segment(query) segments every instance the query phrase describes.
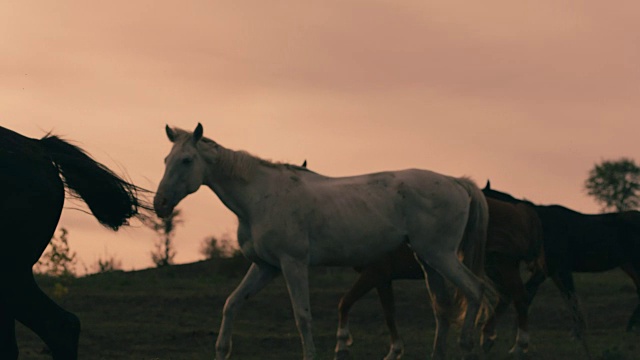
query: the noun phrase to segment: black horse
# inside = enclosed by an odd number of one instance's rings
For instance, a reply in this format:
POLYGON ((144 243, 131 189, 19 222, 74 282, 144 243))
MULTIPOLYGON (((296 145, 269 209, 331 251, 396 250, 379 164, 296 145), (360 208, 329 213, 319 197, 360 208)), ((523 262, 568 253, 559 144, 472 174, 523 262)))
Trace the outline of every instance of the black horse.
MULTIPOLYGON (((639 302, 627 324, 626 330, 631 331, 640 326, 640 211, 628 211, 616 213, 594 214, 583 214, 559 205, 534 206, 543 227, 544 247, 546 271, 536 271, 525 285, 531 302, 539 287, 547 277, 551 277, 561 292, 571 311, 574 323, 572 332, 586 346, 584 338, 586 323, 577 299, 572 272, 601 272, 619 267, 629 275, 634 282, 639 298, 639 302)), ((486 196, 513 203, 524 202, 505 193, 491 189, 488 181, 484 191, 486 196)))
POLYGON ((15 335, 15 320, 19 321, 37 334, 48 346, 54 359, 77 359, 77 355, 80 321, 75 315, 64 310, 41 291, 34 279, 32 268, 50 242, 58 223, 65 198, 65 187, 70 190, 70 194, 83 199, 101 224, 114 230, 127 224, 127 220, 138 214, 139 209, 148 208, 137 196, 141 189, 119 177, 103 165, 95 161, 81 149, 55 136, 48 135, 41 139, 29 138, 0 126, 0 224, 2 244, 0 254, 0 359, 18 359, 18 348, 15 335))

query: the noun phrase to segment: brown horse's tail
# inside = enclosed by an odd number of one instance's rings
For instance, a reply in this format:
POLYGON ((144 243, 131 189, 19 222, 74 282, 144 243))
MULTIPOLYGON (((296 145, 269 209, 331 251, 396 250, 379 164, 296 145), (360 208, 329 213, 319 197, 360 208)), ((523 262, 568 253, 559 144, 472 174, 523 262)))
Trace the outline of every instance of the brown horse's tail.
POLYGON ((75 195, 83 199, 99 222, 105 226, 117 230, 121 225, 126 225, 129 218, 137 215, 140 209, 150 209, 149 205, 139 198, 139 193, 146 191, 140 188, 118 176, 105 166, 95 161, 81 149, 55 136, 47 135, 38 142, 57 166, 67 188, 75 195))
MULTIPOLYGON (((459 254, 462 258, 463 263, 483 284, 484 289, 481 307, 476 320, 489 313, 492 309, 490 298, 497 297, 497 292, 488 278, 485 273, 485 257, 487 237, 487 232, 489 221, 489 210, 487 202, 482 192, 470 178, 458 178, 458 183, 463 186, 470 196, 470 210, 464 236, 459 247, 459 254)), ((467 302, 465 297, 460 290, 456 290, 454 300, 460 310, 457 314, 460 321, 464 316, 467 302)))

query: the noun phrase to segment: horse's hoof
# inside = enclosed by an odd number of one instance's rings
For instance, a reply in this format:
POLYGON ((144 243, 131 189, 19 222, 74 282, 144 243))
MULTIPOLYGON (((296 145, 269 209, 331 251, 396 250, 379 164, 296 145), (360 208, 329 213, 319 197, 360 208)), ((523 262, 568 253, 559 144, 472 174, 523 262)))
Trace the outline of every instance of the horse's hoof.
POLYGON ((464 355, 463 358, 465 360, 479 360, 479 356, 477 354, 473 353, 471 353, 464 355))
POLYGON ((346 341, 346 345, 348 346, 352 346, 354 341, 352 336, 350 332, 348 338, 346 341))
POLYGON ((521 360, 529 359, 528 350, 521 347, 515 346, 509 351, 509 353, 513 358, 518 359, 523 359, 521 360))
POLYGON ((495 344, 495 340, 491 339, 486 339, 482 344, 482 348, 485 353, 488 353, 495 344))
POLYGON ((399 360, 402 358, 403 354, 403 350, 401 349, 397 350, 393 350, 388 353, 383 359, 384 360, 399 360))
POLYGON ((335 360, 347 360, 351 359, 350 354, 348 350, 341 350, 337 352, 336 353, 334 359, 335 360))

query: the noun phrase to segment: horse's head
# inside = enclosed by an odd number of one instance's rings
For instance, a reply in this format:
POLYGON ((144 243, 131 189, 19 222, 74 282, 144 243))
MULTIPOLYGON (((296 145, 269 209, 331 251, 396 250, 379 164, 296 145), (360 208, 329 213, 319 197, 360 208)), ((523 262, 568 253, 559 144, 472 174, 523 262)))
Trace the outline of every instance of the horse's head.
POLYGON ((199 152, 197 146, 203 135, 203 127, 199 122, 196 129, 191 133, 178 129, 172 129, 167 125, 165 129, 168 139, 174 144, 168 156, 164 159, 165 165, 165 171, 154 198, 154 208, 158 216, 163 217, 169 215, 177 204, 186 196, 197 191, 204 181, 206 165, 205 160, 199 152))

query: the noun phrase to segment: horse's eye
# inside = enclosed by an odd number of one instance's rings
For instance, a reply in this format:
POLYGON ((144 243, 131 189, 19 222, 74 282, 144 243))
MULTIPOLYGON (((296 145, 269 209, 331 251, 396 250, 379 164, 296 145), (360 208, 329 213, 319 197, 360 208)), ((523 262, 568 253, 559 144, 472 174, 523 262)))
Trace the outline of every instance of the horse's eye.
POLYGON ((182 164, 188 165, 192 163, 193 162, 192 158, 185 158, 183 159, 182 160, 182 164))

